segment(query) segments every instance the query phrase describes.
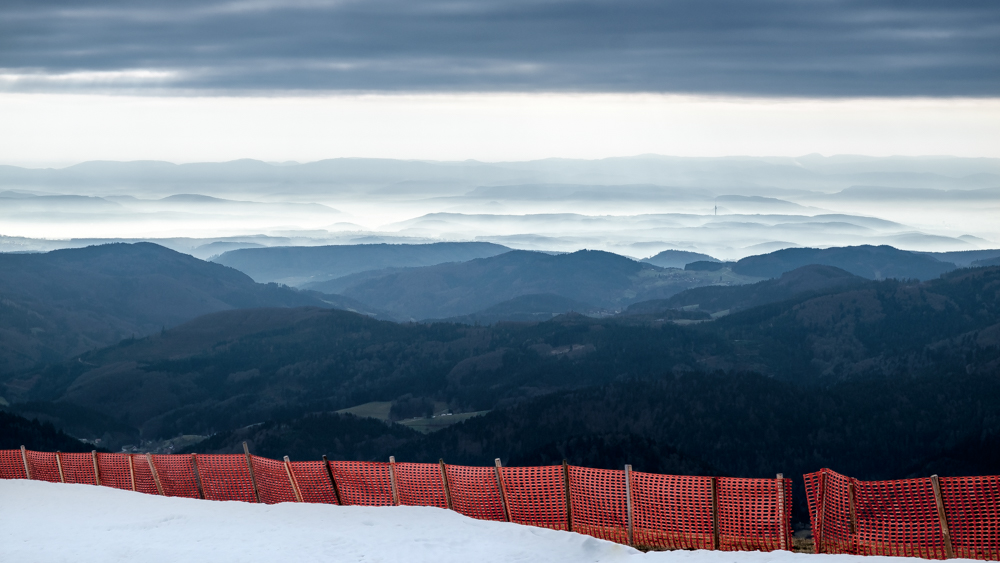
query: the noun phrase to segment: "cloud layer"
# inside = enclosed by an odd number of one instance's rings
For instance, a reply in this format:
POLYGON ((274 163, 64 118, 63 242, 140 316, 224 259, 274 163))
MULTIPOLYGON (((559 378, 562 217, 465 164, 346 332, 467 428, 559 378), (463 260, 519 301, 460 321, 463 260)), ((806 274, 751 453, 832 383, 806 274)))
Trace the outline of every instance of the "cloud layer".
POLYGON ((0 5, 0 89, 8 91, 127 91, 252 93, 302 91, 519 91, 716 93, 731 95, 830 97, 849 96, 998 96, 1000 88, 1000 5, 993 1, 785 0, 760 1, 638 0, 379 0, 93 1, 36 2, 11 0, 0 5))

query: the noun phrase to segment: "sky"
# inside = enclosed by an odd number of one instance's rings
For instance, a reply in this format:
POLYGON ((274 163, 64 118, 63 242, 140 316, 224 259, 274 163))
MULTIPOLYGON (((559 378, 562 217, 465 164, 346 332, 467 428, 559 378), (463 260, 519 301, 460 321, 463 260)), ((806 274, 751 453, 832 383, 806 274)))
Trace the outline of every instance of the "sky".
POLYGON ((63 165, 90 159, 160 159, 183 162, 254 158, 272 161, 358 156, 451 160, 505 160, 553 157, 594 158, 650 153, 692 156, 834 154, 1000 156, 1000 143, 993 142, 1000 120, 1000 5, 992 1, 778 0, 687 1, 639 0, 335 0, 135 1, 85 0, 42 2, 11 0, 0 4, 0 150, 4 164, 63 165))

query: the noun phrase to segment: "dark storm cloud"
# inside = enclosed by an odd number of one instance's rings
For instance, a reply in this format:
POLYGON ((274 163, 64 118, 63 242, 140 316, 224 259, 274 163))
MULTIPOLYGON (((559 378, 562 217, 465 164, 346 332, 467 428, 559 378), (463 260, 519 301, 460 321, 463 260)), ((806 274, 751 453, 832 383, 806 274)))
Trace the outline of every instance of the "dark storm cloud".
POLYGON ((1000 4, 994 1, 775 0, 771 1, 567 0, 532 1, 505 0, 227 1, 87 1, 46 2, 6 0, 0 8, 0 88, 12 91, 111 90, 202 91, 226 93, 344 90, 424 91, 571 91, 624 92, 641 91, 781 96, 995 96, 1000 94, 1000 4))

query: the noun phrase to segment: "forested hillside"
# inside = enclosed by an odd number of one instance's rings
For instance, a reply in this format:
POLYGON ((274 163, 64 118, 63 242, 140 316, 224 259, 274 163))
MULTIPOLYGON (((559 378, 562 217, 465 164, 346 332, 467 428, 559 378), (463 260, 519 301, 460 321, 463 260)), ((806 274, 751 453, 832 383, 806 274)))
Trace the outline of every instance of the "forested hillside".
MULTIPOLYGON (((808 280, 781 300, 710 320, 706 313, 678 311, 672 318, 626 314, 598 319, 569 313, 545 322, 473 326, 449 323, 397 324, 343 311, 306 308, 221 311, 146 338, 131 340, 4 380, 4 394, 17 401, 35 400, 34 413, 48 405, 79 405, 93 421, 96 413, 135 428, 145 441, 185 434, 218 434, 199 451, 225 451, 244 439, 306 458, 322 451, 347 458, 447 459, 457 463, 485 463, 498 456, 513 463, 565 457, 613 467, 630 458, 666 471, 712 471, 743 476, 802 471, 826 464, 865 477, 892 476, 950 458, 954 467, 969 467, 968 446, 1000 433, 993 411, 1000 402, 1000 267, 957 270, 931 282, 863 281, 827 268, 792 272, 791 279, 808 280), (403 405, 434 404, 454 413, 492 411, 427 436, 379 422, 338 422, 340 414, 320 424, 312 416, 377 401, 403 405), (852 281, 845 287, 813 288, 816 273, 852 281), (262 421, 268 424, 226 434, 262 421)), ((761 294, 762 288, 717 288, 719 301, 761 294)), ((69 425, 75 414, 62 409, 59 416, 69 425)))
POLYGON ((0 374, 28 368, 39 362, 52 362, 115 343, 126 338, 146 336, 207 313, 224 310, 257 307, 334 306, 345 307, 348 300, 339 297, 325 298, 303 294, 281 286, 258 284, 240 271, 204 261, 149 243, 124 244, 119 243, 34 254, 0 254, 0 374))

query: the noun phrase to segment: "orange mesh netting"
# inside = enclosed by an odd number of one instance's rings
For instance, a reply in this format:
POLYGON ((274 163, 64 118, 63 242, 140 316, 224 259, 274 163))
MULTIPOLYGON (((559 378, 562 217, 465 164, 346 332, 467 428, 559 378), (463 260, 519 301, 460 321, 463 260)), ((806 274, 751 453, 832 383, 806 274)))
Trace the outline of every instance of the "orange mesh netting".
MULTIPOLYGON (((38 452, 27 450, 25 454, 30 471, 31 479, 57 483, 61 481, 56 459, 56 454, 51 452, 38 452)), ((63 458, 65 467, 65 453, 63 458)), ((90 484, 94 483, 92 478, 90 484)), ((71 482, 67 478, 67 482, 71 482)), ((86 454, 89 459, 89 454, 86 454)))
MULTIPOLYGON (((446 470, 452 502, 452 508, 459 513, 472 518, 487 520, 502 521, 506 520, 499 488, 497 484, 495 469, 488 467, 477 467, 446 465, 446 470)), ((440 471, 437 478, 440 480, 440 471)))
POLYGON ((955 557, 990 560, 1000 560, 1000 476, 941 478, 941 490, 955 557))
MULTIPOLYGON (((679 476, 632 472, 633 519, 634 523, 634 541, 636 545, 648 548, 665 549, 714 549, 714 535, 712 519, 712 477, 679 476)), ((574 497, 574 514, 576 509, 576 501, 574 497)))
MULTIPOLYGON (((561 530, 568 529, 567 473, 573 530, 620 543, 628 543, 627 491, 624 471, 569 467, 565 474, 563 466, 500 468, 502 489, 494 467, 445 466, 446 490, 439 464, 399 463, 394 468, 400 504, 447 507, 447 490, 453 510, 470 517, 503 522, 505 497, 512 522, 561 530)), ((717 483, 719 545, 723 549, 770 550, 790 547, 791 481, 785 479, 781 491, 777 480, 671 476, 634 472, 631 483, 635 545, 650 548, 712 548, 714 544, 712 496, 712 482, 717 483)), ((851 535, 846 501, 849 479, 831 472, 824 488, 816 473, 805 476, 812 517, 817 519, 817 495, 826 490, 827 545, 834 549, 937 556, 941 541, 927 547, 905 534, 929 535, 927 480, 868 483, 853 482, 857 492, 858 533, 851 535), (917 523, 901 521, 908 512, 916 513, 917 523), (844 537, 839 545, 829 540, 844 537)), ((168 496, 200 498, 198 476, 206 499, 257 502, 246 455, 150 455, 156 472, 151 471, 145 455, 96 454, 102 485, 131 490, 133 476, 127 461, 132 460, 136 490, 156 495, 155 476, 168 496)), ((344 504, 382 506, 393 504, 390 464, 370 462, 291 462, 290 466, 305 502, 336 503, 337 489, 344 504), (336 480, 336 490, 330 480, 331 472, 336 480)), ((997 552, 997 500, 1000 495, 1000 478, 941 480, 945 496, 952 499, 946 508, 954 521, 955 550, 963 556, 986 558, 997 552)), ((261 503, 293 502, 296 496, 283 462, 251 455, 261 503)), ((94 457, 86 453, 60 454, 66 482, 94 484, 94 457)), ((26 455, 33 478, 59 482, 55 453, 28 451, 26 455)), ((0 477, 24 478, 20 450, 1 450, 0 477)))
POLYGON ((778 480, 772 479, 717 478, 718 506, 718 523, 720 539, 720 550, 753 550, 770 551, 780 549, 789 549, 791 545, 790 523, 791 507, 791 480, 784 479, 784 501, 783 506, 779 504, 778 480), (783 518, 779 518, 779 514, 783 514, 783 518))
MULTIPOLYGON (((931 478, 888 481, 861 481, 841 475, 828 469, 805 475, 806 490, 812 525, 822 552, 906 556, 942 559, 948 556, 931 478), (851 503, 854 507, 854 524, 851 520, 851 503), (851 499, 851 486, 855 494, 851 499)), ((997 560, 1000 556, 1000 476, 940 478, 942 501, 955 557, 997 560)))
POLYGON ((945 558, 944 545, 933 492, 929 478, 892 481, 877 481, 873 482, 855 481, 855 507, 858 525, 857 536, 857 549, 859 554, 910 556, 930 558, 945 558))
POLYGON ((239 454, 228 455, 197 455, 197 471, 200 476, 205 498, 209 500, 257 502, 246 456, 239 454))
POLYGON ((323 461, 309 461, 307 462, 291 462, 291 466, 300 490, 304 502, 317 503, 337 504, 337 499, 323 461))
MULTIPOLYGON (((95 485, 96 481, 94 470, 93 458, 91 453, 61 453, 60 457, 66 484, 67 483, 86 484, 95 485)), ((34 469, 31 474, 34 478, 34 469)))
POLYGON ((818 552, 833 553, 855 553, 856 548, 854 544, 855 538, 851 529, 851 515, 849 497, 849 489, 851 478, 832 472, 818 472, 804 475, 810 518, 815 524, 812 530, 814 541, 818 548, 818 552), (817 510, 822 512, 821 518, 817 510))
POLYGON ((569 466, 569 478, 573 531, 620 543, 628 543, 625 475, 624 471, 616 470, 594 469, 569 466))
POLYGON ((348 505, 385 506, 393 505, 391 486, 391 480, 388 463, 367 462, 330 461, 330 466, 337 484, 343 504, 348 505))
MULTIPOLYGON (((200 498, 191 457, 186 455, 151 455, 152 459, 165 496, 193 498, 200 498)), ((138 466, 141 461, 137 456, 135 461, 138 466)))
POLYGON ((441 508, 448 508, 439 464, 401 463, 395 463, 394 467, 400 504, 410 506, 433 506, 441 508))
POLYGON ((130 454, 134 470, 136 490, 138 492, 157 495, 158 492, 148 464, 145 455, 130 454))
POLYGON ((296 502, 295 494, 290 481, 283 462, 256 456, 251 456, 253 467, 261 502, 268 504, 275 504, 283 502, 296 502))
POLYGON ((513 522, 560 530, 567 530, 567 514, 565 500, 563 466, 548 466, 546 467, 502 467, 501 472, 511 518, 513 522))
POLYGON ((26 479, 27 475, 25 473, 24 466, 20 450, 0 450, 0 479, 26 479))
POLYGON ((119 453, 98 453, 97 456, 101 485, 126 490, 132 490, 132 485, 131 476, 128 464, 128 455, 119 453))

